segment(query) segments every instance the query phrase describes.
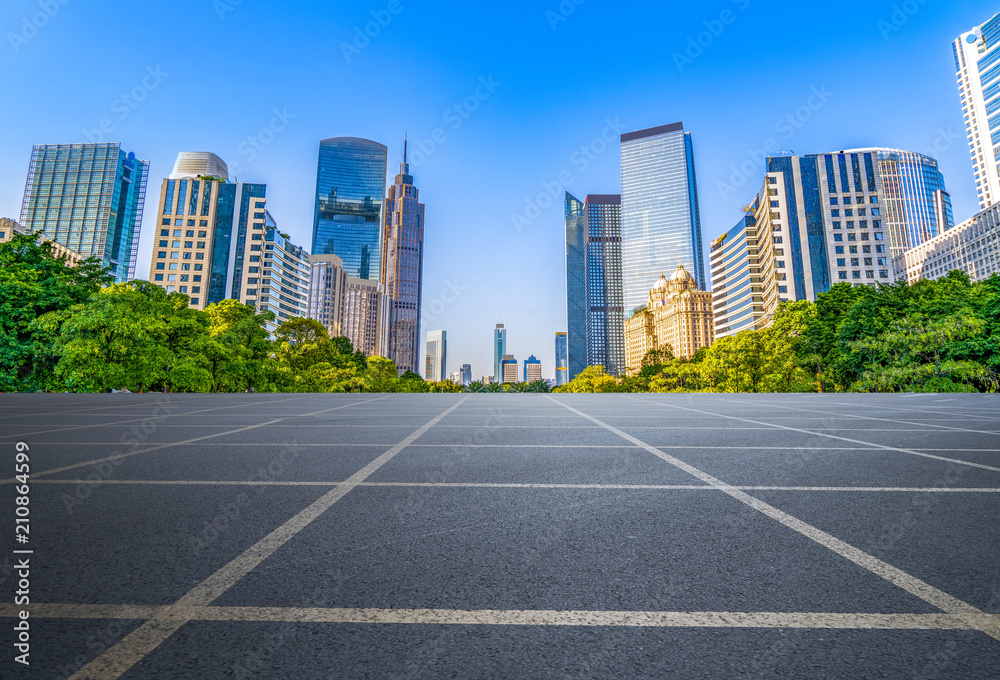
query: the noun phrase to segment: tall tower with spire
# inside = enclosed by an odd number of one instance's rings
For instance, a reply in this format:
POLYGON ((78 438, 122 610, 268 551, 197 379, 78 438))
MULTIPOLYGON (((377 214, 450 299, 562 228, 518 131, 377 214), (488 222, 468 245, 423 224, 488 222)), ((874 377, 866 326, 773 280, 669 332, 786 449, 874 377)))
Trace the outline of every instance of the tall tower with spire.
POLYGON ((404 157, 393 185, 389 187, 383 210, 381 275, 387 302, 384 337, 388 356, 401 372, 409 370, 419 373, 421 301, 424 221, 424 205, 418 201, 419 195, 409 171, 407 159, 407 143, 404 136, 404 157))

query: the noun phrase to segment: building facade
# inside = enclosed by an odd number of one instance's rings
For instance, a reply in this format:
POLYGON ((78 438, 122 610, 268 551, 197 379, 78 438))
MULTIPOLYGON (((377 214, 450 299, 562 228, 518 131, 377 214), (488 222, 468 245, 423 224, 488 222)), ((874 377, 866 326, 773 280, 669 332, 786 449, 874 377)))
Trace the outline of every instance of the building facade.
POLYGON ((622 293, 621 216, 621 195, 588 195, 584 207, 586 274, 586 300, 587 366, 603 366, 610 375, 618 376, 624 371, 625 365, 624 337, 622 332, 624 317, 622 293))
POLYGON ((693 276, 681 265, 668 281, 663 274, 647 294, 648 304, 636 310, 624 324, 628 359, 627 370, 629 374, 637 373, 642 367, 642 360, 649 350, 669 347, 675 357, 690 359, 699 348, 711 346, 714 341, 714 327, 712 294, 699 289, 693 276))
POLYGON ((494 371, 493 378, 494 382, 502 382, 503 373, 502 370, 502 363, 506 355, 506 330, 504 324, 496 324, 493 337, 494 371))
POLYGON ((117 283, 134 279, 149 162, 136 159, 135 154, 122 151, 118 143, 35 145, 32 150, 19 222, 29 232, 41 232, 45 238, 85 258, 96 257, 107 267, 117 283))
POLYGON ((541 363, 535 356, 531 355, 528 359, 525 360, 523 367, 523 382, 530 383, 542 380, 542 372, 541 363))
POLYGON ((384 294, 378 281, 350 277, 344 271, 341 317, 341 335, 349 339, 355 351, 360 351, 368 357, 382 355, 381 349, 384 343, 382 331, 384 324, 383 316, 385 307, 384 294))
POLYGON ((897 278, 913 283, 922 279, 935 279, 943 277, 953 270, 961 270, 967 273, 972 281, 980 281, 1000 272, 1000 203, 996 203, 968 220, 940 235, 921 244, 895 259, 895 270, 897 278))
POLYGON ((447 374, 447 331, 428 331, 427 338, 426 353, 423 379, 430 381, 445 381, 447 374))
POLYGON ((555 382, 556 386, 564 385, 570 381, 568 363, 568 350, 567 333, 563 332, 557 332, 555 336, 555 382))
POLYGON ((517 383, 519 378, 518 373, 518 364, 513 355, 504 355, 501 362, 501 370, 500 375, 502 376, 500 382, 505 383, 517 383))
POLYGON ((459 372, 460 376, 460 384, 464 386, 469 386, 472 382, 472 369, 470 364, 462 364, 459 372))
POLYGON ((587 368, 587 308, 585 240, 586 228, 584 204, 566 191, 565 196, 566 265, 567 285, 567 329, 568 375, 570 380, 587 368))
POLYGON ((253 304, 258 311, 275 313, 275 321, 264 324, 271 333, 288 319, 308 316, 309 308, 311 269, 308 252, 291 242, 287 236, 279 231, 270 214, 266 212, 263 258, 258 264, 253 261, 253 255, 260 251, 251 251, 245 259, 246 275, 243 279, 243 289, 239 299, 246 304, 253 304))
POLYGON ((621 206, 622 240, 623 305, 626 312, 647 303, 648 282, 681 263, 688 267, 701 289, 706 288, 699 205, 691 133, 685 132, 682 122, 621 135, 621 206))
MULTIPOLYGON (((0 218, 0 243, 5 243, 10 241, 17 235, 25 235, 33 233, 23 227, 15 220, 8 218, 0 218)), ((55 242, 48 239, 43 235, 39 237, 43 243, 46 242, 51 244, 52 252, 56 257, 61 259, 71 266, 76 266, 85 258, 79 254, 55 242)))
POLYGON ((311 255, 309 259, 310 271, 310 279, 307 316, 320 322, 326 327, 328 334, 331 338, 342 336, 342 317, 344 290, 346 279, 341 258, 335 255, 311 255))
POLYGON ((312 247, 313 254, 335 254, 342 258, 349 277, 377 281, 380 276, 381 218, 386 187, 387 148, 381 144, 360 138, 342 137, 321 140, 319 151, 312 247))
POLYGON ((996 14, 985 23, 962 34, 953 43, 956 71, 980 207, 985 209, 1000 200, 1000 114, 1000 46, 1000 14, 996 14))
POLYGON ((418 372, 418 361, 420 337, 424 221, 424 206, 420 201, 406 159, 406 145, 404 141, 404 158, 394 184, 390 187, 383 207, 382 280, 386 298, 387 325, 385 331, 387 339, 387 356, 403 371, 418 372))

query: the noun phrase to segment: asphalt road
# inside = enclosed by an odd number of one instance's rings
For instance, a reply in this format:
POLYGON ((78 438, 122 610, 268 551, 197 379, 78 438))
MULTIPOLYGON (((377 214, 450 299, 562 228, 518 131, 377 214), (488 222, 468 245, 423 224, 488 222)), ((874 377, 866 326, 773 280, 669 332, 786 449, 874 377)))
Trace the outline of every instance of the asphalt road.
POLYGON ((240 395, 0 395, 0 643, 0 677, 97 679, 526 678, 971 679, 1000 678, 1000 399, 978 395, 240 395), (15 543, 18 487, 14 480, 18 441, 29 445, 29 542, 15 543), (28 611, 28 667, 15 661, 20 611, 28 611), (14 605, 15 591, 27 589, 31 605, 14 605), (26 585, 15 564, 28 558, 26 585))

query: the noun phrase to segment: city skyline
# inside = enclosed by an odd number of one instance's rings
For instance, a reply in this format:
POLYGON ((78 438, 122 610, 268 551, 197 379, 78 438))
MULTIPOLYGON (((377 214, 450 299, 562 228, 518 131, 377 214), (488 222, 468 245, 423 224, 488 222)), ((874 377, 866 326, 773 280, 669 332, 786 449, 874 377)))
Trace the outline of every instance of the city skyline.
MULTIPOLYGON (((791 9, 777 20, 749 3, 732 3, 735 20, 698 46, 697 38, 718 15, 702 8, 672 13, 665 51, 651 66, 640 66, 644 48, 630 48, 610 65, 598 66, 585 91, 570 95, 574 111, 563 116, 555 136, 551 117, 564 90, 539 96, 553 81, 512 57, 491 57, 492 38, 480 48, 460 39, 455 47, 471 54, 446 78, 432 72, 452 48, 422 46, 413 54, 424 81, 404 89, 417 99, 405 118, 366 106, 324 111, 322 95, 298 95, 299 79, 276 81, 274 67, 260 66, 270 91, 250 97, 246 81, 220 86, 204 108, 178 108, 171 98, 205 83, 172 54, 189 39, 183 29, 161 42, 153 41, 134 64, 109 66, 105 86, 93 87, 78 69, 105 64, 110 55, 83 56, 60 74, 45 68, 71 34, 107 22, 117 2, 110 2, 107 15, 66 5, 28 42, 4 54, 14 88, 43 77, 46 87, 32 111, 7 110, 10 131, 0 146, 7 157, 0 192, 0 215, 18 219, 31 145, 93 141, 117 142, 149 163, 154 183, 166 177, 178 151, 196 149, 217 152, 240 182, 268 184, 268 209, 293 242, 308 247, 314 207, 316 143, 333 135, 356 136, 390 143, 408 128, 423 195, 432 208, 434 233, 428 235, 424 295, 427 308, 440 303, 429 326, 453 328, 452 354, 479 375, 490 373, 484 338, 493 318, 506 315, 512 355, 540 357, 546 378, 554 374, 551 337, 565 328, 564 224, 559 209, 562 191, 535 217, 531 206, 566 170, 573 180, 565 188, 577 195, 618 189, 617 134, 682 119, 695 136, 695 156, 701 199, 703 249, 740 219, 740 206, 752 200, 764 170, 753 154, 775 139, 774 153, 789 147, 802 154, 863 147, 895 147, 928 154, 940 161, 958 224, 978 212, 975 185, 963 131, 951 43, 966 31, 987 21, 997 8, 981 4, 945 8, 923 5, 915 14, 894 18, 891 8, 848 3, 846 12, 795 57, 779 56, 772 70, 780 75, 765 97, 740 84, 758 67, 734 62, 746 39, 772 20, 788 28, 814 17, 813 9, 791 9), (875 58, 891 62, 895 77, 879 86, 892 107, 873 111, 863 96, 852 91, 856 65, 875 58), (528 265, 499 285, 480 274, 483 252, 507 239, 529 256, 528 265), (490 181, 501 181, 496 205, 470 232, 468 216, 482 214, 476 197, 484 178, 476 171, 487 157, 502 164, 490 181), (865 101, 864 125, 841 119, 865 101), (72 117, 45 90, 74 100, 72 117), (838 51, 843 33, 851 35, 854 53, 838 51), (720 63, 732 67, 732 73, 697 83, 707 73, 721 73, 720 63), (518 231, 510 217, 521 214, 530 222, 518 231)), ((425 25, 428 15, 405 7, 370 45, 331 67, 348 87, 389 69, 401 50, 415 47, 405 36, 425 25)), ((516 39, 547 38, 536 59, 557 54, 563 42, 589 27, 621 20, 613 11, 586 4, 553 28, 541 2, 535 10, 499 21, 516 39)), ((203 7, 204 36, 222 36, 222 50, 237 46, 235 34, 264 22, 249 4, 235 5, 219 17, 210 4, 203 7)), ((373 8, 358 5, 331 17, 337 43, 351 44, 355 27, 364 27, 373 8)), ((142 277, 156 237, 154 191, 148 193, 135 272, 142 277)), ((142 33, 142 20, 177 21, 170 14, 143 8, 131 19, 113 18, 117 31, 142 33)), ((15 31, 38 3, 14 2, 15 31)), ((302 9, 268 20, 302 26, 302 9)), ((238 52, 253 67, 258 57, 238 52)), ((477 11, 453 24, 476 20, 477 11)), ((291 45, 290 56, 308 49, 291 45)))

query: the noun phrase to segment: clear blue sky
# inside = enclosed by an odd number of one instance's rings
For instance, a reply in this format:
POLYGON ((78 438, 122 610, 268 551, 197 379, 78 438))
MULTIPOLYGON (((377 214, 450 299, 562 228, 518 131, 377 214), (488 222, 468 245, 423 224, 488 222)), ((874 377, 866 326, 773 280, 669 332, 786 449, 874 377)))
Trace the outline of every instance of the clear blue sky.
POLYGON ((310 247, 318 141, 331 136, 363 136, 390 146, 389 182, 397 171, 406 129, 412 145, 438 137, 437 148, 411 170, 426 207, 424 306, 439 313, 424 329, 449 332, 449 371, 471 362, 475 376, 492 373, 491 334, 496 319, 506 319, 509 350, 521 361, 533 353, 542 361, 545 377, 554 375, 554 332, 566 329, 561 172, 575 195, 620 192, 618 142, 587 159, 574 153, 600 138, 610 120, 633 130, 682 120, 693 134, 705 242, 730 228, 761 184, 760 168, 733 194, 720 188, 752 151, 773 137, 781 149, 806 154, 863 146, 890 146, 922 151, 935 147, 959 221, 978 210, 949 43, 961 33, 1000 11, 1000 2, 847 0, 836 5, 760 0, 712 0, 702 3, 635 3, 559 0, 458 5, 428 0, 358 1, 180 0, 171 3, 116 0, 7 0, 2 11, 0 55, 5 98, 0 114, 0 216, 18 217, 31 144, 80 142, 105 119, 114 129, 107 137, 152 163, 137 274, 147 275, 160 181, 169 173, 178 150, 211 150, 240 168, 239 180, 268 183, 269 208, 282 228, 306 248, 310 247), (511 216, 522 214, 547 183, 556 198, 519 232, 511 216), (250 139, 269 125, 277 109, 294 117, 259 151, 250 139), (679 67, 677 56, 701 35, 702 53, 679 67), (816 111, 806 110, 813 88, 829 93, 816 111), (798 111, 797 127, 777 127, 779 120, 798 111), (374 37, 354 42, 367 23, 374 37), (451 283, 461 293, 440 298, 451 283), (373 11, 387 24, 375 30, 373 11))

